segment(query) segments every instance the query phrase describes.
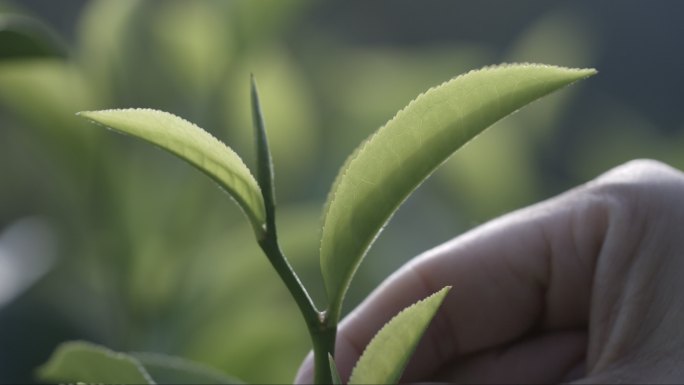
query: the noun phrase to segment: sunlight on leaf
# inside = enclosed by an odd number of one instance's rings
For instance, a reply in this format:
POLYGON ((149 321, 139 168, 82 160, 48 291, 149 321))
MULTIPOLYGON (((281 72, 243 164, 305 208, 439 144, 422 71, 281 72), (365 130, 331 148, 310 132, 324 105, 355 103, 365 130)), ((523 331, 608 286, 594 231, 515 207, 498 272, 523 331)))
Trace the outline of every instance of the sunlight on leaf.
POLYGON ((265 211, 263 198, 258 184, 240 157, 232 150, 208 133, 192 123, 169 113, 150 109, 123 109, 82 112, 79 115, 117 131, 143 139, 160 147, 174 154, 188 162, 209 176, 230 194, 245 212, 252 224, 254 230, 259 238, 263 232, 265 223, 265 211))
POLYGON ((336 181, 327 201, 321 243, 321 267, 330 303, 329 311, 334 322, 339 318, 342 302, 351 280, 368 249, 384 226, 403 201, 442 163, 454 152, 493 123, 535 100, 573 82, 594 75, 594 69, 571 69, 552 66, 528 64, 512 64, 490 67, 467 73, 431 89, 417 98, 366 141, 347 161, 336 181))
POLYGON ((392 384, 397 383, 408 361, 425 331, 433 318, 451 287, 449 286, 401 311, 376 334, 366 348, 353 369, 350 379, 349 384, 392 384))

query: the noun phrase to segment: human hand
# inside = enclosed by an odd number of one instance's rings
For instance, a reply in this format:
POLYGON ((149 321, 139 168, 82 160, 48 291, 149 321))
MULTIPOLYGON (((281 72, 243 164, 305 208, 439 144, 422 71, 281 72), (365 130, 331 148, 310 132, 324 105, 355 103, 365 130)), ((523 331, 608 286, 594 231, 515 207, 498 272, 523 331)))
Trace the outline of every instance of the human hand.
MULTIPOLYGON (((343 380, 347 379, 355 362, 374 334, 394 315, 408 305, 448 285, 454 286, 418 347, 402 378, 405 382, 498 383, 546 383, 576 380, 580 383, 684 383, 684 195, 684 174, 662 163, 640 160, 625 164, 584 185, 552 199, 498 218, 417 257, 393 274, 341 323, 337 340, 336 361, 343 380)), ((308 356, 297 375, 296 382, 311 382, 312 360, 308 356)))

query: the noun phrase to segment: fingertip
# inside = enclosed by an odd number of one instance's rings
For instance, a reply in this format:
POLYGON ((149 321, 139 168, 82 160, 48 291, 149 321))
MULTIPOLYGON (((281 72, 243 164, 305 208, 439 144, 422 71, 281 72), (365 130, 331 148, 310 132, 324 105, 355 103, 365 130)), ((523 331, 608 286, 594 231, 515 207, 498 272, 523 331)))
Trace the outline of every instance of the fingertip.
POLYGON ((309 352, 298 370, 294 380, 294 384, 313 384, 313 356, 312 352, 309 352))

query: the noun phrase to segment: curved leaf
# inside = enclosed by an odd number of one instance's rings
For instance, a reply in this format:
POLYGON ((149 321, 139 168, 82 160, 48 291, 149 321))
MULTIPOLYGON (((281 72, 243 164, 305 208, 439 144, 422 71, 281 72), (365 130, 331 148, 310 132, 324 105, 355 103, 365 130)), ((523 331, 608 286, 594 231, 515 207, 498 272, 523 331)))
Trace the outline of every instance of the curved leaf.
POLYGON ((125 354, 115 352, 98 345, 80 341, 74 341, 61 344, 53 354, 47 363, 38 369, 38 374, 41 379, 51 382, 73 382, 131 384, 156 384, 152 378, 138 360, 125 354))
POLYGON ((265 223, 265 209, 261 191, 254 177, 238 155, 210 134, 197 126, 173 114, 151 109, 123 109, 81 112, 79 115, 119 132, 135 136, 154 144, 174 154, 188 162, 212 178, 233 197, 245 212, 251 222, 255 232, 259 238, 263 235, 265 223))
POLYGON ((575 81, 593 75, 594 69, 571 69, 560 67, 530 64, 513 64, 485 68, 467 73, 431 89, 419 96, 365 142, 346 163, 335 183, 326 205, 321 243, 321 267, 330 303, 329 311, 334 322, 339 318, 341 305, 349 284, 364 255, 390 217, 414 189, 454 152, 493 123, 535 100, 575 81))
POLYGON ((433 318, 451 287, 448 286, 401 311, 376 334, 366 348, 353 369, 350 379, 348 384, 392 384, 397 383, 408 361, 425 331, 433 318))
POLYGON ((213 368, 194 362, 189 361, 179 357, 175 357, 154 353, 131 353, 130 355, 139 361, 156 383, 163 384, 241 384, 244 383, 213 368))
POLYGON ((99 345, 81 341, 71 341, 60 345, 46 364, 39 368, 38 374, 41 379, 52 382, 71 382, 130 384, 242 384, 242 382, 215 369, 180 358, 154 353, 132 353, 128 354, 116 352, 99 345))
POLYGON ((5 59, 11 59, 45 57, 66 57, 66 49, 65 45, 56 34, 56 33, 39 20, 23 15, 7 13, 9 14, 0 14, 0 60, 5 59))

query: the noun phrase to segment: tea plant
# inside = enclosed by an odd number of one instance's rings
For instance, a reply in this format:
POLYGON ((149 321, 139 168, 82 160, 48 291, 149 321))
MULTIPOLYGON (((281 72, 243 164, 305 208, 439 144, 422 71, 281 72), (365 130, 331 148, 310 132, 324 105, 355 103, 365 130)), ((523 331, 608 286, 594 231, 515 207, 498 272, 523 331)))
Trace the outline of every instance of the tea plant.
MULTIPOLYGON (((257 168, 255 177, 237 154, 201 128, 172 114, 151 109, 127 109, 80 112, 80 116, 113 130, 141 138, 166 150, 185 160, 210 177, 236 201, 250 222, 257 242, 293 297, 309 330, 314 354, 315 382, 320 383, 341 383, 334 362, 335 337, 344 299, 354 275, 371 245, 400 204, 449 156, 495 122, 537 99, 574 82, 595 74, 594 69, 577 69, 531 64, 511 64, 484 68, 461 75, 423 93, 357 148, 341 168, 325 204, 320 251, 320 265, 328 299, 327 308, 318 309, 281 250, 276 225, 276 206, 273 179, 273 165, 255 83, 252 79, 252 105, 257 151, 257 168)), ((84 342, 68 342, 59 347, 50 360, 40 370, 41 377, 50 381, 71 381, 105 383, 236 383, 235 379, 211 369, 181 359, 146 353, 122 354, 84 342)), ((395 383, 425 330, 450 289, 446 287, 429 297, 403 310, 382 328, 365 349, 350 377, 350 383, 395 383)))

